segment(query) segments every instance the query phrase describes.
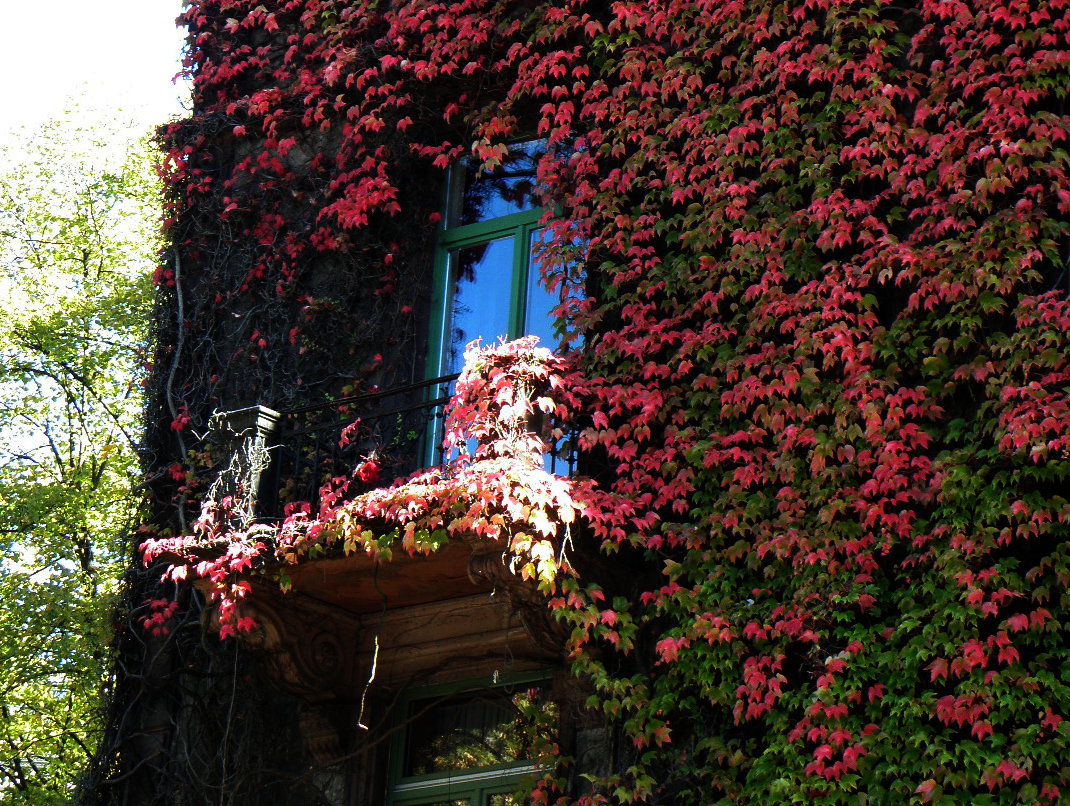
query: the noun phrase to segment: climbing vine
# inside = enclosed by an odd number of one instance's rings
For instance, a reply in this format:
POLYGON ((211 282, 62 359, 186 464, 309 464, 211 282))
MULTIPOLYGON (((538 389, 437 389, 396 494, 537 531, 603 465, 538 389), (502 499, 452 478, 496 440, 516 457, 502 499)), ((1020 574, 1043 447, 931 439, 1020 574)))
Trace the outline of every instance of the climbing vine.
MULTIPOLYGON (((593 481, 508 475, 521 454, 480 456, 453 476, 431 476, 311 512, 295 512, 271 545, 212 531, 237 572, 266 555, 288 563, 309 545, 332 541, 354 551, 426 550, 461 534, 508 538, 564 626, 575 673, 593 686, 591 704, 620 730, 624 749, 581 799, 592 802, 1057 803, 1065 798, 1070 716, 1067 503, 1070 366, 1068 282, 1070 10, 1067 0, 910 0, 517 3, 198 0, 187 8, 195 114, 163 132, 174 254, 158 273, 161 307, 152 450, 193 484, 200 470, 183 437, 203 428, 211 412, 267 393, 277 405, 418 375, 440 170, 463 155, 494 171, 513 137, 539 136, 551 144, 537 171, 551 237, 547 265, 565 265, 584 252, 587 293, 567 311, 583 343, 565 365, 543 356, 540 379, 560 378, 593 481), (634 574, 559 573, 562 523, 587 552, 615 557, 634 574), (544 566, 540 540, 557 540, 544 566)), ((198 490, 158 484, 159 500, 197 501, 198 490)), ((487 354, 528 366, 527 346, 487 354)))

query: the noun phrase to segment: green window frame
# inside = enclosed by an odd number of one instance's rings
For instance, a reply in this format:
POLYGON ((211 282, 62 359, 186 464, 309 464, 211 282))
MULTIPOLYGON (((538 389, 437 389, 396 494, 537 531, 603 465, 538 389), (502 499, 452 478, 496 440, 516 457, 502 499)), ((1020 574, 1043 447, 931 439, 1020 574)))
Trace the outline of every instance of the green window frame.
POLYGON ((389 753, 389 783, 385 806, 513 806, 515 795, 526 781, 533 781, 538 768, 534 760, 526 756, 522 747, 508 745, 522 730, 516 721, 511 728, 507 721, 494 722, 494 717, 503 718, 519 696, 533 703, 532 692, 538 692, 538 712, 547 718, 557 720, 550 697, 551 679, 543 672, 525 675, 510 675, 505 682, 493 679, 415 688, 406 692, 399 698, 389 753), (496 746, 497 751, 516 752, 518 758, 484 765, 473 764, 428 772, 414 768, 413 756, 427 759, 428 749, 441 746, 461 749, 460 756, 467 749, 465 745, 452 742, 453 736, 472 737, 471 724, 479 722, 479 716, 494 735, 479 747, 496 746), (473 702, 483 706, 483 712, 472 714, 469 710, 473 702), (451 726, 448 730, 436 734, 430 726, 451 726))
POLYGON ((501 333, 482 333, 483 344, 487 344, 501 336, 511 340, 525 334, 528 329, 525 315, 531 284, 538 281, 537 267, 530 254, 536 236, 541 228, 538 223, 542 213, 540 208, 445 230, 441 233, 436 258, 435 293, 432 301, 437 326, 431 332, 430 347, 431 354, 437 361, 434 371, 434 377, 458 371, 459 367, 450 357, 453 292, 450 274, 453 262, 459 259, 459 253, 466 248, 483 246, 495 242, 511 241, 511 254, 508 266, 493 266, 495 270, 508 272, 508 296, 496 303, 507 306, 506 331, 501 333))
MULTIPOLYGON (((497 173, 477 174, 464 161, 451 166, 447 177, 443 216, 436 247, 428 353, 427 379, 460 371, 464 346, 478 335, 486 345, 501 337, 511 340, 527 334, 539 335, 541 346, 553 349, 553 322, 548 310, 557 304, 542 286, 534 253, 542 226, 539 222, 544 208, 532 206, 501 215, 493 215, 495 205, 522 207, 529 201, 534 183, 534 166, 542 145, 541 140, 515 144, 510 153, 519 157, 522 169, 510 175, 508 161, 497 173), (477 300, 493 315, 480 322, 481 330, 454 337, 456 296, 460 275, 465 271, 463 254, 477 250, 485 251, 484 262, 476 264, 482 278, 490 276, 491 297, 477 300), (471 187, 481 183, 490 188, 487 214, 466 205, 466 193, 471 187), (518 180, 526 185, 518 191, 509 182, 518 180), (507 260, 492 253, 505 251, 506 246, 509 252, 507 260), (473 217, 479 219, 469 223, 463 219, 473 217), (483 333, 482 327, 494 329, 483 333)), ((477 295, 484 292, 472 286, 477 295)))

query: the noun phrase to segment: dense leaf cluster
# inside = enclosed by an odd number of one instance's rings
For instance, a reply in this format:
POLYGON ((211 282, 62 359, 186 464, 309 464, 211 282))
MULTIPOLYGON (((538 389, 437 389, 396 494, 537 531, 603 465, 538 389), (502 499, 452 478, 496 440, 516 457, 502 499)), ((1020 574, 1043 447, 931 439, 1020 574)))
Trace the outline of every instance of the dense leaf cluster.
MULTIPOLYGON (((1070 188, 1066 106, 1070 75, 1070 4, 1061 0, 774 1, 512 3, 199 0, 188 10, 196 115, 169 132, 174 241, 193 263, 231 260, 212 297, 202 286, 199 313, 230 330, 212 346, 225 373, 270 356, 276 367, 301 366, 300 353, 338 347, 316 328, 360 309, 412 335, 422 310, 418 278, 435 218, 427 193, 441 167, 464 153, 493 167, 512 138, 537 135, 553 143, 538 171, 559 253, 586 244, 589 295, 573 314, 585 340, 571 384, 589 408, 581 445, 614 469, 602 475, 601 550, 641 559, 648 572, 621 580, 562 576, 550 604, 567 626, 576 667, 597 689, 591 703, 621 727, 628 748, 590 797, 624 802, 812 802, 1057 803, 1068 789, 1067 497, 1070 373, 1066 260, 1070 188), (314 294, 316 273, 359 282, 360 305, 314 294), (269 324, 242 331, 230 320, 256 308, 269 324)), ((192 426, 205 421, 211 386, 185 389, 192 426)), ((190 318, 177 326, 178 341, 210 332, 190 318)), ((160 285, 174 294, 182 279, 164 269, 160 285)))

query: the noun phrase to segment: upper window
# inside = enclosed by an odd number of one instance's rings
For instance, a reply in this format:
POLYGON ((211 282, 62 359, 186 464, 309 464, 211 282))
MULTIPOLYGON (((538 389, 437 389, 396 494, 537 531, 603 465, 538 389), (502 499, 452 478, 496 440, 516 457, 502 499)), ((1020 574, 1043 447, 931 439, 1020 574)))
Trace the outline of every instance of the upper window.
POLYGON ((398 806, 512 806, 515 792, 525 789, 535 770, 533 751, 545 738, 539 732, 553 729, 555 718, 547 681, 533 681, 504 686, 461 689, 440 686, 415 692, 399 703, 400 724, 391 748, 390 805, 398 806))
POLYGON ((541 140, 514 145, 495 171, 483 171, 468 162, 460 162, 451 169, 436 268, 435 317, 430 340, 432 373, 438 375, 460 372, 465 345, 478 337, 486 344, 500 337, 510 339, 525 335, 538 335, 541 345, 553 349, 556 344, 552 311, 560 301, 559 294, 550 294, 540 280, 537 257, 542 231, 538 224, 542 211, 535 203, 535 168, 545 149, 541 140))

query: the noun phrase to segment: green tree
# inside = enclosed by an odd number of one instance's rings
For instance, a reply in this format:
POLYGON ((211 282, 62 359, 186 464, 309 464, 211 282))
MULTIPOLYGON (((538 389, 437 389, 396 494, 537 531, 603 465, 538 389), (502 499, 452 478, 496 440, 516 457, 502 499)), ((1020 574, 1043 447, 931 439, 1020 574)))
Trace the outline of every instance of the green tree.
POLYGON ((122 536, 136 505, 132 482, 137 467, 135 437, 140 409, 139 375, 148 316, 149 278, 156 246, 157 187, 147 138, 136 139, 121 123, 79 125, 85 114, 74 112, 0 150, 0 804, 53 803, 68 796, 73 781, 93 750, 100 730, 100 697, 109 666, 110 611, 126 557, 122 536))

